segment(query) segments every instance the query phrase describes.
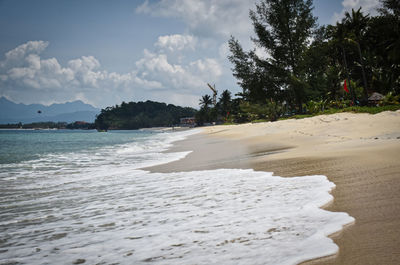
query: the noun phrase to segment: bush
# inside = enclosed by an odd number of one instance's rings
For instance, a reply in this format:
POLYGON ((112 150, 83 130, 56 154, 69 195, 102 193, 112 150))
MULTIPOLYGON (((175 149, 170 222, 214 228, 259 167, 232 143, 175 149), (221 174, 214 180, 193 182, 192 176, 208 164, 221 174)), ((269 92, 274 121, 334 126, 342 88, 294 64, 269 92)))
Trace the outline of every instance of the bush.
POLYGON ((306 113, 311 114, 315 114, 325 110, 327 102, 327 100, 323 100, 317 101, 309 100, 305 105, 306 113))
POLYGON ((246 102, 243 102, 240 104, 241 116, 246 116, 248 121, 263 120, 275 121, 280 117, 282 116, 283 112, 283 108, 282 104, 279 103, 274 101, 267 101, 266 104, 258 104, 246 102))
POLYGON ((391 92, 389 92, 382 100, 379 104, 381 106, 395 105, 399 104, 400 99, 400 95, 396 95, 396 96, 391 92))

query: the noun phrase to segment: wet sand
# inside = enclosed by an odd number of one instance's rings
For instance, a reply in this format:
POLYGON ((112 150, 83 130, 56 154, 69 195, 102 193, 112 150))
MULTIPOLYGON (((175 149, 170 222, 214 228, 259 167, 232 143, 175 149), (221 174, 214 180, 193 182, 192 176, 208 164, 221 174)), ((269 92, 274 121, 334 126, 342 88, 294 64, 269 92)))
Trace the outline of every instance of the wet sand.
POLYGON ((272 171, 275 175, 287 177, 323 174, 337 185, 333 192, 334 201, 325 207, 329 211, 347 212, 356 219, 355 223, 347 227, 342 231, 330 236, 340 248, 336 255, 303 263, 307 264, 400 264, 400 111, 382 113, 375 115, 346 113, 320 116, 301 120, 290 120, 271 123, 249 124, 230 126, 218 126, 205 128, 202 132, 176 144, 170 151, 193 151, 185 159, 167 164, 146 169, 155 172, 191 171, 196 170, 227 168, 251 168, 262 171, 272 171))

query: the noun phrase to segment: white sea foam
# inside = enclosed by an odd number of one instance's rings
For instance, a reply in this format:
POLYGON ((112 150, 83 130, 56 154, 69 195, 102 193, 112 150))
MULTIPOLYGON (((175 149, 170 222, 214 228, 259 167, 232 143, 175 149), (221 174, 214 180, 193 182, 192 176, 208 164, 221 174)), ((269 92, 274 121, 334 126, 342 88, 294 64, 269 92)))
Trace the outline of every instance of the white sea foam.
POLYGON ((276 177, 272 173, 249 170, 226 169, 190 172, 181 172, 166 174, 146 172, 138 168, 183 158, 187 153, 162 153, 175 141, 181 139, 197 131, 190 131, 173 134, 157 134, 141 143, 134 143, 99 149, 96 153, 85 152, 60 155, 49 155, 41 159, 3 168, 0 178, 6 195, 1 203, 0 220, 0 264, 18 262, 25 264, 70 264, 81 259, 87 264, 264 264, 295 264, 308 259, 334 254, 338 248, 327 236, 341 229, 343 225, 355 221, 349 214, 325 211, 319 208, 333 199, 329 192, 335 185, 324 176, 309 176, 290 178, 276 177))

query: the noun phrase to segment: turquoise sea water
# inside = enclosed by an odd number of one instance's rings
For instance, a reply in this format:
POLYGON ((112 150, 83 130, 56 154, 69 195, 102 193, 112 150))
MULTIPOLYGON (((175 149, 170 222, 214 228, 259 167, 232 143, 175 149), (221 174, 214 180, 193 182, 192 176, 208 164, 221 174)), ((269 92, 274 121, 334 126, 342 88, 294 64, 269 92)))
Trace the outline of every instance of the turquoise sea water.
POLYGON ((166 163, 184 158, 191 152, 165 153, 173 142, 199 132, 195 130, 182 132, 166 133, 144 131, 114 131, 103 133, 92 131, 11 131, 0 131, 0 264, 227 264, 296 264, 302 261, 335 253, 338 247, 326 236, 339 230, 354 219, 345 213, 328 212, 318 208, 333 199, 329 192, 335 185, 324 176, 307 176, 292 178, 280 178, 268 172, 256 172, 252 170, 225 169, 190 172, 150 173, 140 168, 166 163))
POLYGON ((90 151, 101 147, 117 145, 132 142, 139 142, 154 134, 154 132, 146 131, 113 131, 106 133, 100 133, 94 130, 0 130, 0 163, 14 163, 26 160, 38 159, 41 156, 49 154, 59 154, 73 152, 90 151))

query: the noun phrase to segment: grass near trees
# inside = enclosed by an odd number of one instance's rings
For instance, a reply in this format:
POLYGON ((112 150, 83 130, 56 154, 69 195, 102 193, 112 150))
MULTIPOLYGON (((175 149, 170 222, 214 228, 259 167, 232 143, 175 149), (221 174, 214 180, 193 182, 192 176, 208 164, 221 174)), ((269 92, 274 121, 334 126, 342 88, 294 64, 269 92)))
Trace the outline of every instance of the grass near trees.
POLYGON ((321 115, 327 115, 331 114, 347 112, 358 113, 364 113, 375 114, 386 111, 395 111, 400 109, 400 105, 388 105, 386 106, 377 106, 379 107, 372 106, 374 107, 368 106, 354 106, 341 109, 335 109, 333 108, 318 112, 319 113, 311 114, 296 115, 289 117, 284 117, 280 118, 280 120, 291 119, 300 119, 321 115))
MULTIPOLYGON (((355 113, 364 113, 375 114, 386 111, 395 111, 400 110, 400 104, 397 105, 377 106, 356 106, 348 107, 341 109, 332 108, 312 114, 303 114, 295 115, 287 117, 281 117, 277 120, 299 119, 301 119, 322 115, 328 115, 338 113, 350 112, 355 113)), ((257 119, 248 122, 255 123, 268 122, 271 120, 267 119, 257 119)), ((239 124, 232 121, 227 122, 223 123, 223 125, 235 125, 239 124)))
POLYGON ((233 35, 229 42, 230 55, 228 57, 233 66, 232 71, 243 91, 237 94, 237 98, 231 99, 229 91, 224 91, 225 97, 221 97, 218 103, 213 106, 210 96, 204 96, 200 102, 201 108, 196 117, 198 125, 212 123, 236 123, 274 121, 284 118, 303 118, 323 114, 331 114, 340 112, 377 113, 382 111, 399 109, 400 95, 400 2, 396 0, 379 0, 380 6, 375 15, 368 15, 362 8, 345 13, 343 18, 334 25, 318 26, 317 19, 312 12, 312 0, 260 0, 250 12, 250 19, 253 25, 255 34, 252 40, 255 46, 269 53, 269 57, 258 56, 254 50, 246 51, 233 35), (378 103, 370 98, 375 91, 385 97, 379 102, 380 107, 369 107, 369 105, 378 103))

